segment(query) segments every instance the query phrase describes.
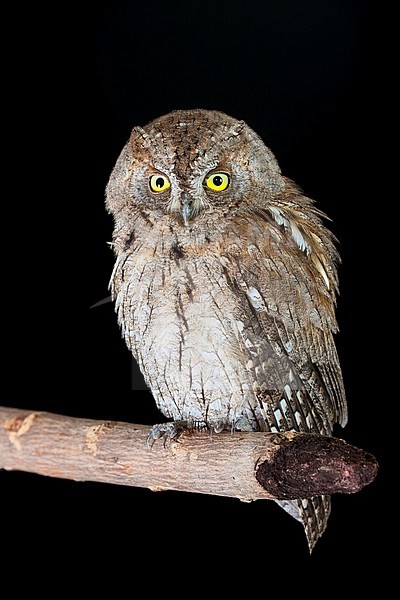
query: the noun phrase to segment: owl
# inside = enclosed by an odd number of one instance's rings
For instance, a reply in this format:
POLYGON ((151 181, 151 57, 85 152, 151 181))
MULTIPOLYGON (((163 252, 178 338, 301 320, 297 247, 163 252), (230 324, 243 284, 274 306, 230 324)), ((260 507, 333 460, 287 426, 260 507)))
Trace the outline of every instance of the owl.
MULTIPOLYGON (((347 411, 341 371, 333 337, 336 331, 335 296, 338 288, 337 271, 338 256, 333 237, 323 223, 324 216, 291 180, 283 176, 272 152, 247 124, 217 111, 199 110, 176 110, 142 127, 135 127, 114 168, 106 189, 106 206, 114 219, 113 248, 117 257, 110 284, 122 332, 162 413, 173 422, 153 426, 149 437, 176 436, 182 428, 206 428, 211 431, 228 430, 278 432, 291 430, 331 435, 334 423, 347 424, 347 411)), ((310 550, 324 531, 330 511, 330 497, 323 496, 277 503, 303 524, 310 550)))

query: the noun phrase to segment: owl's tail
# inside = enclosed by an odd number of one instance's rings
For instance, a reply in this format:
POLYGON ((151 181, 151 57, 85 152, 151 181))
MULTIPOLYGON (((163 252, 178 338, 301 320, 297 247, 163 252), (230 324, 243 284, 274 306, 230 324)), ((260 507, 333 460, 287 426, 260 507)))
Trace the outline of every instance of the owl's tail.
POLYGON ((307 499, 285 501, 281 500, 276 501, 278 505, 282 507, 285 511, 297 520, 301 522, 304 528, 307 539, 310 552, 311 553, 315 545, 325 530, 330 513, 331 507, 331 501, 330 496, 317 496, 307 499))

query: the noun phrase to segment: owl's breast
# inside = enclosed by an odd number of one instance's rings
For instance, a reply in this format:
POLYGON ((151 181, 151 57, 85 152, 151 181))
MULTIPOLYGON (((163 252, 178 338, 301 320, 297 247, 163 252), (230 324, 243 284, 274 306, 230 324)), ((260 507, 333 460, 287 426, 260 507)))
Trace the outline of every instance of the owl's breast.
POLYGON ((246 367, 246 351, 241 333, 243 328, 240 301, 229 286, 224 270, 223 262, 217 256, 207 255, 192 256, 188 260, 177 249, 167 255, 154 257, 132 255, 120 261, 115 270, 114 281, 114 291, 119 319, 126 341, 135 356, 160 409, 167 416, 176 419, 190 419, 212 423, 232 424, 240 413, 243 406, 253 401, 254 395, 246 367))

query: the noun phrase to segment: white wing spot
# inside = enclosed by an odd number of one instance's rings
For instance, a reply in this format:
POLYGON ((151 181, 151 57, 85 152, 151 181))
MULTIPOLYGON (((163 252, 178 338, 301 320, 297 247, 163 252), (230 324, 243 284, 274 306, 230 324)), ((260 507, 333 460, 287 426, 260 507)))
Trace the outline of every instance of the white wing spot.
POLYGON ((287 352, 292 352, 293 348, 292 344, 289 342, 284 342, 284 344, 283 344, 287 352))
MULTIPOLYGON (((284 388, 284 390, 289 400, 290 399, 292 398, 292 392, 288 384, 284 388)), ((290 378, 291 371, 290 370, 289 377, 290 378)))
POLYGON ((244 329, 244 323, 242 321, 238 321, 238 319, 236 322, 237 328, 240 334, 241 333, 242 333, 244 329))
POLYGON ((266 308, 262 298, 259 291, 255 288, 253 287, 249 287, 247 293, 249 299, 254 309, 259 312, 267 310, 266 309, 266 308))
POLYGON ((227 268, 229 266, 230 262, 228 258, 222 255, 221 257, 220 255, 220 262, 223 267, 227 268))
POLYGON ((280 410, 279 409, 275 409, 274 412, 275 418, 278 425, 278 426, 282 427, 283 417, 280 410))

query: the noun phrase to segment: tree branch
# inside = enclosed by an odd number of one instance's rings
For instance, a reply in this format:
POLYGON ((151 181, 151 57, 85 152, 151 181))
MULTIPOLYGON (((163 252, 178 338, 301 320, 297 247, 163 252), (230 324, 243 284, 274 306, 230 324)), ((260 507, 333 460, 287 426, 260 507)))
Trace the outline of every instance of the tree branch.
POLYGON ((243 500, 304 498, 322 493, 327 494, 338 492, 351 493, 359 490, 375 478, 378 466, 373 456, 336 438, 291 432, 280 434, 271 434, 259 432, 224 432, 212 435, 203 432, 183 433, 178 440, 169 442, 166 446, 159 439, 150 450, 145 442, 149 426, 117 422, 81 419, 42 412, 36 412, 0 407, 0 469, 19 470, 80 481, 93 481, 149 488, 156 491, 173 490, 237 497, 243 500))

